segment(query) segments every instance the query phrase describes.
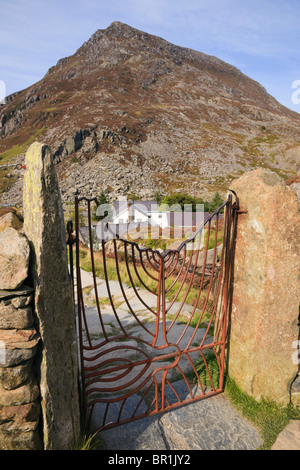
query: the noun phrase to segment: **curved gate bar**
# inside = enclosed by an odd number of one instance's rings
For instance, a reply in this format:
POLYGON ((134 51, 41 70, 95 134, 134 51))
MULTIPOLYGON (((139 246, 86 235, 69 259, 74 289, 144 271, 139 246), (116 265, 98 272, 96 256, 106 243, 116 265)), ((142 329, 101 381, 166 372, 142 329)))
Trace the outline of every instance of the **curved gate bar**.
MULTIPOLYGON (((192 256, 190 256, 187 267, 185 269, 185 273, 183 278, 181 281, 180 287, 177 290, 177 292, 166 311, 167 312, 169 311, 176 301, 180 293, 181 292, 188 275, 192 260, 192 256)), ((169 288, 168 293, 170 290, 169 288)), ((184 265, 183 268, 184 270, 184 265)))
MULTIPOLYGON (((126 266, 129 277, 132 284, 132 286, 135 290, 136 295, 138 295, 136 290, 134 284, 129 266, 129 263, 127 245, 128 244, 132 245, 132 250, 135 245, 131 242, 124 241, 125 255, 126 266)), ((150 292, 155 295, 157 295, 156 292, 151 289, 143 282, 139 276, 139 280, 141 281, 143 286, 150 292)), ((151 276, 148 277, 150 277, 154 280, 159 282, 159 278, 157 279, 151 276)), ((134 269, 135 267, 135 262, 134 264, 134 269)))
MULTIPOLYGON (((222 279, 225 251, 225 246, 226 238, 225 236, 227 228, 227 221, 226 223, 227 218, 226 217, 224 224, 223 243, 221 259, 220 273, 219 278, 217 294, 214 302, 214 306, 209 323, 204 336, 200 345, 202 347, 206 338, 214 317, 218 303, 220 293, 222 285, 221 281, 222 279)), ((204 314, 208 299, 208 295, 207 294, 205 302, 202 308, 200 316, 197 323, 196 327, 197 329, 202 320, 204 314)), ((192 342, 194 338, 195 334, 192 334, 192 335, 188 344, 187 347, 189 347, 192 342)), ((201 292, 202 286, 202 285, 201 285, 198 296, 197 301, 201 292)), ((211 288, 212 278, 211 276, 210 284, 210 288, 211 288)), ((217 333, 214 337, 218 337, 217 333)))
MULTIPOLYGON (((133 250, 137 249, 138 251, 138 247, 135 247, 133 244, 132 246, 132 258, 134 270, 140 282, 148 291, 157 296, 157 293, 151 289, 145 284, 140 275, 137 268, 136 260, 135 255, 135 251, 133 250)), ((151 277, 154 280, 158 282, 160 280, 152 277, 151 277)), ((143 299, 140 299, 142 303, 145 303, 141 300, 143 299)), ((146 303, 145 306, 147 307, 146 303)), ((147 272, 146 270, 145 272, 147 272)))
MULTIPOLYGON (((195 260, 193 269, 190 281, 183 299, 179 308, 177 314, 172 323, 171 327, 176 320, 180 313, 184 304, 189 293, 190 288, 192 284, 196 269, 197 265, 198 258, 199 252, 199 247, 198 245, 198 249, 196 251, 196 260, 195 260)), ((188 274, 190 266, 191 263, 194 255, 194 245, 190 257, 189 264, 186 270, 186 275, 188 274)), ((176 296, 174 299, 173 304, 177 297, 178 297, 179 291, 178 291, 176 296)), ((209 230, 207 239, 209 240, 209 236, 210 228, 209 230)), ((199 244, 200 246, 200 243, 201 239, 199 237, 199 244)), ((204 277, 204 273, 203 272, 202 277, 203 278, 204 277)), ((171 306, 170 305, 167 311, 169 310, 171 306)), ((184 281, 187 280, 185 276, 184 281)), ((199 289, 199 292, 201 292, 201 289, 199 289)), ((194 243, 194 239, 193 239, 193 245, 194 243)), ((205 261, 204 263, 204 268, 205 266, 205 261)))
POLYGON ((141 265, 146 274, 152 279, 156 281, 160 281, 159 280, 158 276, 157 278, 155 277, 150 273, 149 272, 146 268, 143 258, 143 253, 144 253, 141 249, 137 250, 139 251, 141 265))
MULTIPOLYGON (((166 293, 168 293, 173 287, 177 282, 180 277, 182 272, 184 268, 186 257, 186 246, 184 246, 184 256, 180 263, 181 265, 181 266, 174 280, 170 286, 166 289, 166 293)), ((175 268, 175 270, 177 266, 179 261, 179 254, 178 252, 178 257, 177 264, 175 268)), ((167 279, 170 277, 169 275, 165 278, 167 279)))
MULTIPOLYGON (((218 217, 217 219, 215 237, 214 250, 212 270, 210 277, 209 285, 208 288, 208 292, 207 290, 205 301, 202 308, 202 312, 197 324, 197 326, 200 325, 202 317, 206 309, 207 304, 208 302, 211 289, 212 283, 214 276, 215 264, 216 260, 217 238, 218 230, 217 232, 218 224, 218 217)), ((201 284, 198 295, 200 296, 201 295, 204 276, 205 269, 206 265, 206 257, 205 257, 202 276, 201 284)), ((210 322, 206 330, 206 332, 203 339, 201 344, 203 344, 212 322, 212 318, 211 316, 210 322)), ((187 346, 187 348, 188 348, 193 340, 194 336, 194 334, 192 334, 191 338, 187 346)), ((210 228, 210 223, 209 225, 209 230, 207 236, 207 244, 209 240, 210 228)), ((180 341, 184 333, 182 333, 182 335, 179 340, 180 341)), ((196 307, 194 307, 194 309, 193 314, 195 311, 196 307)), ((197 305, 197 302, 194 304, 197 305)), ((207 251, 206 249, 206 253, 207 255, 207 251)), ((190 322, 192 318, 193 317, 191 317, 190 322)), ((190 323, 189 321, 188 326, 190 323)))
MULTIPOLYGON (((133 280, 129 265, 127 250, 127 246, 125 243, 125 259, 127 272, 133 289, 138 299, 143 303, 144 303, 140 297, 133 280)), ((156 293, 143 283, 143 284, 151 294, 157 295, 156 293)), ((157 315, 157 312, 154 311, 148 307, 150 311, 156 315, 157 315)))
POLYGON ((177 252, 172 252, 173 256, 172 263, 167 267, 169 268, 173 263, 173 267, 168 271, 170 272, 166 275, 166 279, 168 279, 173 273, 178 266, 179 258, 179 253, 177 252))
MULTIPOLYGON (((91 206, 90 208, 91 201, 87 199, 88 207, 88 220, 89 234, 90 250, 92 267, 93 281, 96 300, 96 304, 98 312, 98 315, 101 323, 101 327, 104 335, 106 339, 108 339, 102 318, 101 312, 98 295, 96 277, 95 272, 94 251, 93 246, 94 244, 92 231, 91 216, 91 212, 90 214, 91 206)), ((97 199, 95 200, 96 204, 98 203, 97 199)), ((88 331, 88 329, 85 330, 88 331)))
POLYGON ((124 335, 127 336, 127 333, 123 326, 121 321, 120 320, 116 310, 114 304, 112 297, 111 290, 108 281, 108 277, 106 261, 105 248, 105 244, 106 243, 102 242, 102 246, 103 264, 105 281, 109 299, 116 319, 124 335))
MULTIPOLYGON (((152 336, 154 336, 154 334, 148 329, 144 326, 144 325, 135 314, 135 312, 133 311, 129 301, 125 293, 125 291, 123 285, 121 281, 119 269, 118 264, 118 260, 116 256, 117 273, 120 286, 123 296, 130 312, 134 317, 139 324, 152 336)), ((155 316, 156 314, 155 310, 149 309, 155 316)), ((116 250, 116 244, 114 239, 114 244, 116 250)), ((142 300, 138 295, 139 300, 142 301, 142 300)), ((147 306, 146 303, 145 306, 147 306)))
MULTIPOLYGON (((189 271, 193 256, 194 250, 193 248, 191 255, 190 256, 189 263, 186 269, 186 273, 181 285, 176 294, 176 295, 167 310, 168 312, 178 297, 179 294, 185 281, 189 271)), ((187 291, 179 309, 179 310, 175 316, 169 328, 170 329, 176 321, 185 302, 187 296, 189 292, 187 291)), ((198 292, 198 297, 200 297, 202 286, 202 284, 204 280, 204 276, 206 261, 206 253, 205 256, 203 267, 202 278, 201 285, 198 292)), ((197 262, 194 265, 193 273, 194 275, 197 263, 197 262)), ((207 244, 205 254, 207 250, 209 237, 207 239, 207 244)), ((198 302, 196 302, 193 314, 196 309, 196 307, 198 302)), ((190 288, 193 278, 190 280, 190 284, 189 288, 190 288)), ((199 249, 197 252, 197 260, 198 258, 199 249)), ((193 245, 194 243, 194 239, 192 239, 193 245)), ((191 320, 190 318, 190 320, 187 326, 188 326, 191 320)), ((199 242, 200 244, 200 240, 199 238, 199 242)))

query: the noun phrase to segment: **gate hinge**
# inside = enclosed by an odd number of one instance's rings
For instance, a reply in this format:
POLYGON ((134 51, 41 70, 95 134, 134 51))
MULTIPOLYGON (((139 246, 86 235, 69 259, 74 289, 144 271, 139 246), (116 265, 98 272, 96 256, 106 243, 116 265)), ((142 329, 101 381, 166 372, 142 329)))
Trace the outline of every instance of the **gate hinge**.
POLYGON ((76 242, 76 238, 73 234, 73 223, 71 220, 67 222, 67 235, 66 244, 71 246, 76 242))

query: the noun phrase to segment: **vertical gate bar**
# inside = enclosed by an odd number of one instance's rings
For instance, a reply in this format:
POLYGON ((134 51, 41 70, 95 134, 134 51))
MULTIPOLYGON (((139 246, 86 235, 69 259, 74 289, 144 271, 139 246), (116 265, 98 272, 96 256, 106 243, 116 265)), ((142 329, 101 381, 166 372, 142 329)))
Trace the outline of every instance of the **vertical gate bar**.
MULTIPOLYGON (((84 323, 86 335, 90 346, 92 345, 91 338, 89 332, 86 316, 84 300, 83 301, 83 296, 81 280, 80 256, 79 247, 79 204, 81 199, 77 198, 77 205, 75 205, 76 217, 76 226, 77 228, 76 237, 78 241, 78 247, 77 252, 78 252, 77 275, 77 289, 78 295, 80 298, 80 303, 78 301, 78 310, 80 305, 80 310, 79 310, 81 314, 80 317, 82 323, 81 324, 81 328, 83 331, 83 323, 84 323)), ((82 348, 81 349, 83 354, 83 342, 82 344, 82 348)))
POLYGON ((70 274, 73 286, 73 295, 74 293, 74 275, 73 268, 74 270, 73 253, 73 246, 74 242, 73 231, 73 221, 71 220, 70 219, 67 223, 67 244, 69 247, 69 256, 70 274))
POLYGON ((161 305, 161 294, 162 284, 163 264, 163 260, 164 259, 160 258, 159 273, 158 279, 157 296, 157 311, 156 320, 155 335, 152 343, 152 347, 155 347, 156 342, 158 338, 159 328, 160 319, 161 305))
POLYGON ((85 388, 84 370, 83 347, 82 322, 82 317, 81 294, 81 284, 80 267, 79 244, 79 203, 78 196, 75 196, 75 219, 76 241, 76 272, 77 294, 77 308, 79 336, 79 345, 80 361, 81 389, 82 391, 81 398, 83 406, 83 414, 82 418, 83 426, 85 426, 85 421, 87 413, 87 406, 85 388))
MULTIPOLYGON (((121 322, 118 314, 115 307, 112 296, 111 291, 109 284, 108 276, 106 259, 105 242, 106 241, 102 240, 102 249, 103 267, 104 271, 105 283, 110 303, 111 306, 115 317, 122 331, 125 336, 128 336, 128 334, 124 328, 121 322)), ((115 257, 117 257, 117 252, 115 252, 115 257)))
POLYGON ((228 205, 226 206, 227 222, 226 250, 225 261, 225 271, 223 301, 223 307, 222 330, 222 335, 221 358, 220 386, 220 390, 223 390, 224 384, 225 354, 226 344, 226 333, 228 306, 229 275, 230 269, 230 258, 231 236, 232 226, 231 222, 232 210, 232 196, 228 194, 228 205))
POLYGON ((222 335, 222 321, 223 317, 221 311, 222 313, 223 298, 224 288, 224 284, 226 265, 226 250, 227 242, 228 216, 227 218, 228 212, 228 199, 226 205, 224 209, 224 219, 223 236, 223 240, 222 244, 223 244, 221 256, 221 262, 219 278, 217 292, 215 301, 214 306, 214 315, 217 309, 219 301, 222 302, 219 304, 220 310, 217 316, 218 316, 218 321, 217 328, 215 328, 215 338, 218 338, 221 330, 221 337, 222 335))
POLYGON ((70 269, 70 273, 73 286, 73 294, 74 292, 74 275, 73 268, 74 270, 73 263, 73 246, 70 242, 69 247, 69 255, 70 269))
MULTIPOLYGON (((166 289, 166 292, 169 292, 177 282, 179 280, 182 273, 183 269, 185 265, 187 249, 186 250, 186 245, 184 245, 184 253, 181 261, 180 261, 179 253, 178 251, 177 263, 176 267, 177 267, 179 260, 181 264, 181 266, 178 272, 178 273, 175 278, 171 285, 166 289)), ((172 306, 173 304, 176 301, 173 301, 172 306)), ((171 308, 171 305, 168 307, 171 308)))
MULTIPOLYGON (((201 317, 200 317, 195 330, 198 328, 201 322, 203 316, 205 312, 211 291, 215 269, 217 253, 218 227, 219 229, 219 213, 217 213, 216 218, 215 236, 214 245, 214 249, 213 262, 212 269, 210 277, 209 285, 207 289, 206 298, 204 304, 202 308, 202 312, 201 317)), ((205 334, 201 341, 201 345, 203 345, 206 338, 209 330, 213 321, 214 316, 215 314, 215 310, 212 311, 208 325, 207 325, 205 334)), ((188 347, 189 347, 193 339, 194 335, 193 335, 189 342, 188 347)))
MULTIPOLYGON (((108 335, 107 335, 103 321, 98 295, 97 284, 95 269, 94 250, 94 243, 92 230, 91 211, 90 201, 88 201, 88 223, 89 231, 90 251, 92 267, 93 282, 95 294, 96 305, 99 318, 103 334, 106 340, 108 339, 108 335)), ((103 235, 103 231, 102 230, 102 235, 103 235)))
POLYGON ((165 269, 164 260, 165 259, 161 258, 161 287, 162 299, 161 297, 162 303, 162 319, 163 335, 166 345, 168 344, 166 328, 166 306, 165 277, 165 269))
MULTIPOLYGON (((206 265, 207 261, 207 256, 211 226, 211 220, 209 220, 208 225, 207 239, 206 242, 205 253, 203 263, 201 282, 198 291, 197 296, 190 320, 189 321, 186 326, 177 342, 177 344, 180 342, 186 331, 193 317, 199 303, 200 298, 203 286, 205 274, 206 265)), ((195 335, 202 320, 202 318, 205 312, 206 304, 205 305, 201 310, 201 313, 197 322, 197 324, 192 335, 188 344, 185 349, 187 350, 192 342, 195 335)), ((200 239, 199 242, 200 244, 200 239)))
MULTIPOLYGON (((188 276, 190 267, 191 266, 194 253, 194 239, 192 242, 193 246, 191 250, 190 249, 191 253, 188 262, 187 266, 184 266, 183 262, 182 264, 182 269, 180 272, 185 268, 185 273, 181 282, 180 286, 177 290, 177 292, 173 299, 170 303, 168 307, 167 312, 171 309, 173 305, 176 301, 181 291, 188 276)), ((184 303, 185 302, 181 302, 182 304, 177 315, 173 320, 172 323, 169 328, 170 329, 173 324, 176 320, 176 319, 180 312, 184 303)), ((172 283, 172 288, 176 283, 178 279, 179 282, 180 275, 178 275, 176 279, 176 282, 172 283)))
MULTIPOLYGON (((186 277, 184 278, 184 282, 190 271, 189 272, 190 267, 190 264, 192 264, 193 268, 188 286, 177 312, 176 317, 174 317, 173 324, 175 320, 176 320, 180 313, 188 295, 190 291, 194 278, 197 266, 201 239, 199 238, 198 248, 196 248, 196 254, 195 259, 193 262, 194 253, 195 247, 194 249, 195 240, 193 240, 193 247, 191 251, 190 258, 190 262, 187 268, 186 269, 186 277)), ((177 295, 171 304, 168 308, 169 311, 170 309, 177 297, 180 291, 178 291, 177 295)), ((183 286, 183 282, 182 284, 181 288, 183 286)), ((171 327, 170 325, 169 330, 171 327)), ((190 320, 191 321, 192 317, 190 320)))

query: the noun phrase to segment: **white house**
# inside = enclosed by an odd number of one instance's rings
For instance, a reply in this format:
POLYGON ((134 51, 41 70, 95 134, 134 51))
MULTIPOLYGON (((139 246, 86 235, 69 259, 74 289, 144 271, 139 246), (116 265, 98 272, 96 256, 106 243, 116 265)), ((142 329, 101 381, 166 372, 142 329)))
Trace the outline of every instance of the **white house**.
POLYGON ((157 225, 156 220, 160 219, 159 215, 156 219, 153 218, 153 214, 156 213, 158 214, 158 205, 155 200, 141 201, 128 201, 127 199, 121 200, 123 199, 113 202, 113 210, 112 223, 117 224, 131 223, 132 222, 137 223, 146 222, 152 225, 157 225))
POLYGON ((200 225, 207 219, 207 214, 203 212, 196 212, 182 211, 174 212, 167 207, 162 206, 161 209, 155 200, 138 201, 128 201, 126 198, 113 202, 113 211, 112 222, 113 224, 140 223, 144 223, 146 222, 152 226, 160 226, 162 229, 173 226, 182 227, 195 227, 200 225))

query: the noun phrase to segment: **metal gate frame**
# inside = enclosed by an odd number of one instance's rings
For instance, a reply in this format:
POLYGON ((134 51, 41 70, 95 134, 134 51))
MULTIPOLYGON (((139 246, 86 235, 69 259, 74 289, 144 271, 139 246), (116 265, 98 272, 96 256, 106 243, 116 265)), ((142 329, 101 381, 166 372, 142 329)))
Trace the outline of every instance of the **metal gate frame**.
POLYGON ((155 319, 155 331, 151 330, 132 307, 122 282, 115 238, 113 242, 115 255, 115 266, 120 288, 129 311, 136 323, 146 335, 146 339, 131 333, 123 324, 110 289, 107 268, 106 242, 102 241, 102 253, 106 287, 112 310, 119 327, 119 332, 110 337, 104 322, 101 303, 98 296, 91 213, 91 204, 99 204, 97 198, 75 197, 76 237, 72 236, 73 226, 68 222, 68 244, 70 248, 70 263, 73 282, 73 258, 72 245, 76 242, 76 267, 77 317, 79 341, 81 388, 85 430, 96 432, 169 410, 173 408, 221 393, 224 389, 225 356, 227 336, 229 292, 233 259, 234 241, 238 210, 238 197, 233 204, 230 193, 228 199, 204 222, 188 240, 183 241, 176 250, 167 249, 164 253, 150 248, 140 248, 137 243, 119 238, 124 247, 124 260, 134 294, 155 319), (79 208, 82 201, 87 204, 88 214, 90 254, 97 309, 102 337, 95 342, 90 334, 83 294, 80 265, 79 208), (198 293, 188 319, 177 341, 170 342, 168 335, 178 319, 197 274, 199 281, 198 293), (156 309, 145 302, 135 285, 132 273, 137 277, 144 288, 157 297, 156 309), (215 233, 212 262, 209 276, 207 272, 208 245, 213 224, 215 224, 215 233), (171 309, 184 285, 187 289, 178 309, 171 320, 167 321, 171 309), (157 281, 157 292, 151 290, 140 277, 138 267, 151 279, 157 281), (207 309, 212 291, 214 291, 214 298, 205 332, 203 334, 203 319, 207 309), (218 263, 218 229, 223 224, 223 237, 222 250, 218 263), (203 251, 199 244, 195 247, 196 240, 207 229, 207 239, 203 251), (193 381, 180 364, 184 359, 189 365, 194 377, 193 381), (167 304, 167 297, 172 288, 180 284, 172 301, 167 304), (135 354, 138 359, 126 358, 119 355, 121 350, 135 354), (198 261, 200 252, 205 259, 199 276, 198 261), (173 382, 167 375, 176 372, 181 380, 173 382), (196 333, 202 329, 203 338, 195 345, 196 333), (93 423, 94 411, 98 416, 100 407, 101 422, 93 423), (184 347, 180 349, 180 341, 190 335, 184 347), (178 383, 186 388, 184 393, 176 388, 178 383), (196 323, 192 335, 190 325, 193 319, 196 323), (200 301, 206 283, 206 297, 200 301), (188 249, 192 244, 191 255, 187 256, 188 249), (213 357, 213 370, 208 358, 213 357), (166 285, 169 278, 173 279, 170 286, 166 285), (210 338, 212 325, 215 333, 210 338), (149 348, 155 355, 148 354, 149 348), (135 368, 137 373, 131 377, 135 368), (206 377, 204 382, 203 371, 206 377))

